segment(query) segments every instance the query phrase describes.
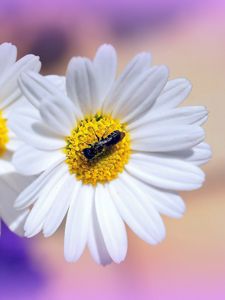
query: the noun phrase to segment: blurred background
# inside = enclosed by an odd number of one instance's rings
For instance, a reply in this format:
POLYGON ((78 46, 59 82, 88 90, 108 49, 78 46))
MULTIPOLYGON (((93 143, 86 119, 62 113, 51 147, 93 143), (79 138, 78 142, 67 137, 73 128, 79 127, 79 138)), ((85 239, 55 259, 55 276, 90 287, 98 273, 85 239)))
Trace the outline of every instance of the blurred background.
POLYGON ((192 105, 207 105, 209 112, 209 119, 206 125, 207 140, 213 149, 213 159, 204 167, 207 177, 204 187, 199 191, 182 194, 187 204, 187 212, 181 220, 164 219, 167 227, 167 236, 164 242, 156 246, 149 246, 129 232, 129 248, 127 258, 123 264, 104 267, 96 265, 87 253, 75 264, 65 263, 63 256, 63 229, 47 240, 41 236, 28 240, 18 238, 3 227, 0 245, 0 299, 74 299, 119 299, 184 300, 188 299, 225 300, 225 79, 225 1, 213 0, 198 1, 190 0, 111 0, 106 1, 96 0, 0 0, 0 42, 8 41, 17 45, 20 57, 30 52, 40 56, 43 63, 42 73, 46 74, 55 73, 64 75, 70 56, 79 55, 93 57, 97 47, 103 43, 111 43, 116 47, 119 57, 119 69, 121 70, 134 54, 140 51, 151 51, 154 64, 167 64, 170 70, 170 78, 187 77, 193 83, 193 91, 185 104, 192 105))

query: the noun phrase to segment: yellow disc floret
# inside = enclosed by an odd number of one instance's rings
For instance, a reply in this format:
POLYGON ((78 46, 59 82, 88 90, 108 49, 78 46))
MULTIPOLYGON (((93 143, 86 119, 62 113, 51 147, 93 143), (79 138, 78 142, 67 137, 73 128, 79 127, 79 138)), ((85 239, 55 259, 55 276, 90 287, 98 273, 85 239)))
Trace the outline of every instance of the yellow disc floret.
POLYGON ((97 115, 87 117, 79 122, 76 127, 72 130, 71 135, 66 138, 67 145, 64 150, 66 154, 66 161, 69 167, 71 174, 75 174, 75 176, 85 184, 90 184, 95 185, 98 183, 106 183, 116 178, 123 170, 129 159, 130 153, 130 138, 129 134, 126 130, 126 125, 121 123, 117 120, 113 119, 110 115, 95 114, 97 115), (105 146, 93 159, 88 159, 84 156, 83 149, 90 148, 96 143, 108 137, 113 132, 118 130, 123 133, 123 137, 117 144, 110 146, 105 146))
POLYGON ((6 145, 9 140, 8 135, 7 121, 3 116, 2 112, 0 110, 0 157, 3 156, 6 150, 6 145))

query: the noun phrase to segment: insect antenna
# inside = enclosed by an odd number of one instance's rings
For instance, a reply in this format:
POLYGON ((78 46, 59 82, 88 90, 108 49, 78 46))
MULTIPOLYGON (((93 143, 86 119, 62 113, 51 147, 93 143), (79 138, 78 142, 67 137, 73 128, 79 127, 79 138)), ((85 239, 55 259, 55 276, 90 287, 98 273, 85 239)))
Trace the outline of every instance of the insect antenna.
POLYGON ((99 137, 96 133, 94 128, 92 127, 91 127, 93 131, 95 136, 96 136, 98 143, 100 139, 99 137))
POLYGON ((104 137, 109 135, 108 134, 108 130, 110 127, 111 126, 107 126, 105 131, 102 137, 102 138, 106 138, 104 137), (107 132, 107 135, 106 134, 107 132))

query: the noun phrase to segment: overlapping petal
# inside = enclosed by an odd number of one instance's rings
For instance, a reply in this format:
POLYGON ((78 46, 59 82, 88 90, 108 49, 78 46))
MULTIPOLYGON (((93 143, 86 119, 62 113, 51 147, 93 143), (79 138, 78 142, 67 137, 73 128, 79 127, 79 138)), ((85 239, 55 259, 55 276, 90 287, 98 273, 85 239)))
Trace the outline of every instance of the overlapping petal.
POLYGON ((132 142, 131 148, 136 151, 153 152, 166 152, 184 150, 191 148, 197 145, 203 141, 205 137, 205 132, 201 127, 194 125, 188 125, 172 124, 165 122, 161 124, 155 124, 151 126, 144 126, 140 128, 131 134, 132 142))
POLYGON ((132 184, 128 177, 126 179, 126 173, 118 179, 110 183, 109 188, 110 193, 118 210, 120 214, 123 219, 132 230, 142 239, 151 244, 155 244, 159 242, 164 238, 165 234, 165 229, 162 221, 158 213, 150 201, 147 201, 146 196, 143 199, 141 191, 137 187, 137 186, 132 184))
POLYGON ((173 190, 178 191, 182 191, 194 190, 200 188, 204 182, 205 176, 203 172, 200 168, 188 162, 183 161, 176 158, 170 158, 162 156, 159 154, 154 155, 154 154, 135 153, 131 156, 129 164, 124 167, 130 174, 144 182, 159 188, 173 190))
POLYGON ((18 84, 23 94, 26 98, 34 107, 39 108, 41 102, 47 98, 52 97, 60 97, 64 99, 66 95, 65 96, 66 91, 65 86, 65 78, 61 76, 43 76, 37 73, 30 70, 31 71, 23 72, 20 76, 18 82, 18 84), (64 85, 63 87, 61 86, 64 85))
POLYGON ((89 59, 80 57, 73 57, 69 63, 66 77, 66 81, 67 91, 68 95, 73 102, 75 106, 79 108, 83 115, 84 116, 89 114, 96 113, 100 105, 100 99, 99 99, 97 83, 95 75, 94 65, 89 59))
POLYGON ((113 261, 119 263, 124 260, 127 250, 127 239, 126 230, 121 218, 119 215, 107 188, 102 185, 97 185, 95 195, 95 205, 96 213, 99 225, 105 244, 107 250, 113 261))
POLYGON ((65 155, 61 152, 57 151, 41 151, 28 145, 22 145, 15 154, 12 161, 18 172, 24 175, 34 175, 38 174, 52 166, 54 164, 64 159, 65 159, 65 155))
POLYGON ((98 95, 101 103, 103 103, 104 99, 111 89, 115 79, 117 67, 117 57, 115 49, 110 45, 102 45, 97 51, 93 62, 95 71, 96 82, 98 90, 98 95))
POLYGON ((1 100, 0 105, 0 109, 2 109, 6 107, 11 104, 21 96, 21 92, 18 85, 18 79, 22 72, 30 71, 32 70, 36 72, 40 71, 41 64, 38 57, 33 55, 26 55, 8 68, 4 74, 5 75, 0 78, 0 98, 1 100))
POLYGON ((9 67, 13 65, 12 64, 16 62, 17 52, 17 50, 15 46, 9 43, 4 43, 0 45, 0 70, 1 70, 0 74, 0 78, 4 76, 4 74, 9 67))
POLYGON ((137 55, 136 55, 126 67, 125 69, 116 81, 113 88, 111 93, 110 94, 106 99, 103 104, 103 112, 110 113, 113 111, 114 106, 117 102, 119 95, 125 91, 141 73, 149 68, 151 61, 151 55, 148 53, 141 53, 137 55))
POLYGON ((75 195, 70 205, 67 217, 65 230, 64 253, 66 260, 70 262, 73 261, 77 261, 80 257, 83 252, 87 242, 88 238, 89 227, 91 216, 92 207, 94 199, 94 190, 92 186, 85 186, 79 187, 79 196, 75 195))

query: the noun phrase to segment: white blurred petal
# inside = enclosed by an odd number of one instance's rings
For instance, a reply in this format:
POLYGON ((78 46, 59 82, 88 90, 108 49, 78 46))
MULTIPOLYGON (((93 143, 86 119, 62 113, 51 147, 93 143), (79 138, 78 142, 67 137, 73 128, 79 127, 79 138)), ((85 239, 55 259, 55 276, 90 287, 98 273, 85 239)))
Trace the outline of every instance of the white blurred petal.
POLYGON ((78 194, 74 196, 68 212, 66 223, 65 232, 64 249, 64 253, 65 259, 69 262, 73 262, 78 260, 82 254, 86 245, 88 237, 88 232, 90 225, 91 211, 93 203, 94 197, 94 190, 93 186, 87 185, 82 185, 79 190, 78 194))

